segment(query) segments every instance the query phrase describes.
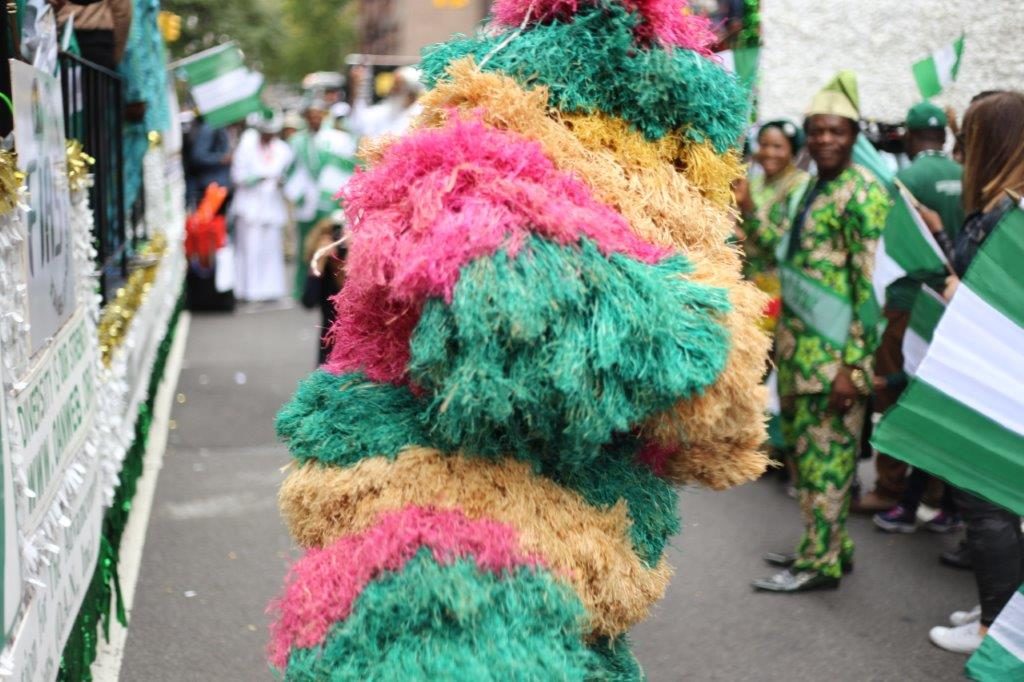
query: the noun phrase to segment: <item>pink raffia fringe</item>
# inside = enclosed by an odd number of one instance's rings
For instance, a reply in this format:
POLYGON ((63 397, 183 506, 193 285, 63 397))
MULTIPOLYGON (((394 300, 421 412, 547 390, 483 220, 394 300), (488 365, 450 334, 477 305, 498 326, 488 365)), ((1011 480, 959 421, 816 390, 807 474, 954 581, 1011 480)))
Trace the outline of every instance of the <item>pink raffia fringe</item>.
POLYGON ((425 300, 439 297, 450 303, 461 269, 473 260, 504 250, 514 258, 532 233, 563 245, 577 244, 583 236, 593 241, 605 255, 622 254, 646 263, 655 263, 670 253, 643 240, 634 233, 623 216, 594 197, 588 187, 575 176, 558 170, 534 140, 486 126, 481 121, 453 119, 444 128, 420 130, 392 144, 373 168, 356 172, 342 193, 351 234, 345 287, 336 300, 338 318, 332 330, 333 348, 326 369, 333 372, 362 371, 373 381, 402 382, 408 358, 408 343, 425 300))
MULTIPOLYGON (((711 56, 711 46, 717 41, 709 18, 693 14, 685 0, 618 0, 630 11, 639 13, 644 19, 636 30, 637 38, 644 43, 657 43, 666 48, 677 47, 694 51, 705 56, 711 56)), ((530 11, 529 23, 545 23, 554 20, 567 21, 581 9, 597 4, 598 0, 496 0, 492 10, 495 23, 507 27, 520 27, 530 11)))
POLYGON ((520 551, 517 533, 511 526, 488 520, 470 520, 457 510, 440 510, 411 506, 398 511, 381 514, 373 527, 361 533, 343 538, 326 548, 311 550, 292 566, 282 598, 271 605, 269 611, 279 616, 271 626, 270 661, 276 668, 285 669, 292 648, 310 648, 323 643, 332 625, 348 617, 355 601, 367 585, 382 573, 400 571, 421 548, 429 548, 438 563, 449 564, 460 558, 472 558, 481 570, 497 574, 523 566, 535 567, 543 564, 538 558, 520 551))

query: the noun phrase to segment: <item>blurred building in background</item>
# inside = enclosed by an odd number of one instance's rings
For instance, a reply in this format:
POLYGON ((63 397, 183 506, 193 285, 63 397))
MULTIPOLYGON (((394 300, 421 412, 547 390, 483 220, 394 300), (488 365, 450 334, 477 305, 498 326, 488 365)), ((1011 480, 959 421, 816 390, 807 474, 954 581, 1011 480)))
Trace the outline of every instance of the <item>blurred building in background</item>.
POLYGON ((359 52, 371 55, 396 55, 416 57, 424 46, 447 40, 455 33, 471 33, 487 15, 493 0, 359 0, 359 52))

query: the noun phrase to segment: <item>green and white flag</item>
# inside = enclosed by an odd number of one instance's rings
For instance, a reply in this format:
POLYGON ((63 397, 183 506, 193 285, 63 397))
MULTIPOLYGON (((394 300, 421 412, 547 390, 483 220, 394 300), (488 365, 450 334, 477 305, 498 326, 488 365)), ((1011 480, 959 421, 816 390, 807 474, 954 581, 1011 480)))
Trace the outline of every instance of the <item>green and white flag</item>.
POLYGON ((876 248, 873 279, 876 300, 881 304, 885 302, 886 289, 894 282, 909 275, 941 274, 948 271, 949 262, 914 206, 915 201, 903 185, 897 182, 893 206, 888 216, 885 228, 876 248))
POLYGON ((922 97, 926 99, 936 96, 957 78, 961 64, 964 48, 965 36, 961 35, 955 42, 931 53, 929 56, 913 64, 913 74, 922 97))
POLYGON ((1024 256, 1024 211, 1017 206, 1003 218, 983 244, 935 330, 930 347, 899 403, 885 414, 871 441, 876 448, 1019 514, 1024 514, 1024 397, 1024 279, 1020 275, 1024 256))
POLYGON ((246 68, 241 50, 234 43, 229 42, 189 57, 175 64, 178 74, 188 82, 192 98, 205 121, 213 127, 222 127, 244 119, 248 114, 265 109, 261 97, 264 81, 263 75, 246 68))
POLYGON ((946 308, 946 303, 942 296, 926 285, 922 285, 920 294, 916 298, 911 313, 909 323, 904 335, 902 347, 904 362, 904 371, 911 377, 915 375, 929 348, 936 328, 946 308))
POLYGON ((1003 609, 989 630, 981 646, 969 659, 966 668, 966 673, 970 678, 979 682, 1003 682, 1009 680, 1024 680, 1024 586, 1022 586, 1003 609))

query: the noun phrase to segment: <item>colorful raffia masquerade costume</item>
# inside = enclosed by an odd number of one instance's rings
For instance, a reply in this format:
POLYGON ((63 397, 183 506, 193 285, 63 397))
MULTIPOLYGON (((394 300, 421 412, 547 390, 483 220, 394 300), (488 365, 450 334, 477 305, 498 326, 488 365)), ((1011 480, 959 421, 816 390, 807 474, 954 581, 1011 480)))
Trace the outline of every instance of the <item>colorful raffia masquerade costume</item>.
POLYGON ((733 148, 744 124, 745 92, 706 52, 713 33, 677 0, 504 0, 496 3, 488 33, 433 47, 421 63, 429 89, 413 132, 364 149, 368 169, 357 171, 343 192, 351 238, 330 359, 300 387, 278 418, 278 429, 298 462, 281 489, 281 506, 291 533, 310 552, 293 567, 272 628, 271 663, 290 679, 640 679, 624 635, 665 591, 670 574, 663 550, 679 524, 674 484, 692 482, 720 489, 755 478, 764 470, 764 399, 759 385, 768 342, 758 324, 765 297, 740 277, 740 256, 726 243, 734 221, 729 185, 742 172, 733 148))

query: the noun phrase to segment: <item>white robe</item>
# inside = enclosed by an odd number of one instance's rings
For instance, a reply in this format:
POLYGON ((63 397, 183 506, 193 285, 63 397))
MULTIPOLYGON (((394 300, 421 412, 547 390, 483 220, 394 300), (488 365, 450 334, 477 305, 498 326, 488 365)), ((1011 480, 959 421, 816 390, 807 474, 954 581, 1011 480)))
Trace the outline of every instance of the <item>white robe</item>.
POLYGON ((232 207, 235 229, 235 296, 244 300, 262 301, 282 298, 287 294, 283 248, 283 231, 288 219, 288 206, 281 189, 281 183, 293 156, 288 143, 276 138, 264 146, 258 137, 249 137, 241 141, 235 152, 231 173, 235 191, 232 207))

